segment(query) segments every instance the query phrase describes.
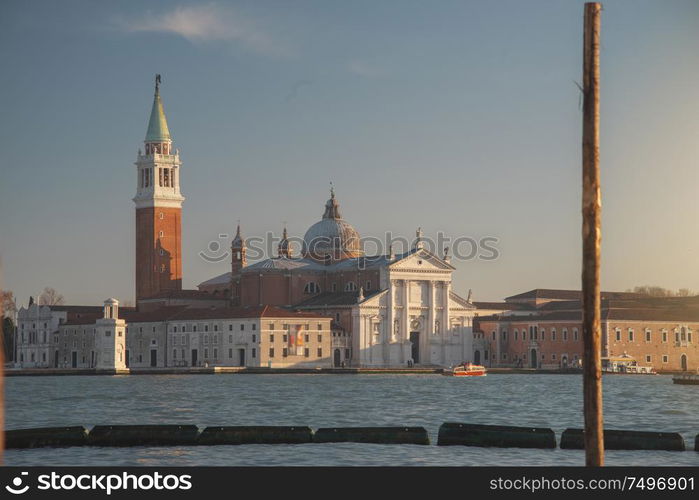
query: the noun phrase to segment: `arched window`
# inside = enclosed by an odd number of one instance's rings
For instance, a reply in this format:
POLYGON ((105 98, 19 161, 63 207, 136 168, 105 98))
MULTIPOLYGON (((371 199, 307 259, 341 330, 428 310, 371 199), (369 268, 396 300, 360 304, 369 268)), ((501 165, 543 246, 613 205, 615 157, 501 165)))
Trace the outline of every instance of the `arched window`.
POLYGON ((311 294, 313 294, 320 293, 321 289, 317 282, 309 282, 305 285, 304 292, 304 293, 311 294))
POLYGON ((357 291, 357 287, 355 283, 350 281, 351 282, 347 282, 345 286, 345 291, 348 292, 357 291))

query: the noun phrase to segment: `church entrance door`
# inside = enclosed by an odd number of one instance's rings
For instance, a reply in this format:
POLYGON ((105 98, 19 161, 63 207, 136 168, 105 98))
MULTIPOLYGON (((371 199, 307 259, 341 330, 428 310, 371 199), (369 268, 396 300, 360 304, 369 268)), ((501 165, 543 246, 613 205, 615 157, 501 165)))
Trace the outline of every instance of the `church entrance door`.
POLYGON ((333 360, 334 364, 334 367, 340 367, 341 363, 341 354, 340 349, 335 349, 334 352, 334 356, 333 360))
POLYGON ((420 332, 410 332, 410 340, 412 344, 411 353, 412 358, 414 363, 416 364, 420 363, 420 332))

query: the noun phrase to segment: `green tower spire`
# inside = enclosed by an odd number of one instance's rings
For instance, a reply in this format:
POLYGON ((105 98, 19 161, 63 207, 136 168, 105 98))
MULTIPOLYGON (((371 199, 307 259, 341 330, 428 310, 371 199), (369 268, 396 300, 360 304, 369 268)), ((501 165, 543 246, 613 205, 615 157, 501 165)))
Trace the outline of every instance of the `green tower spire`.
POLYGON ((161 81, 161 76, 158 74, 155 79, 155 94, 148 126, 145 142, 165 142, 171 140, 169 131, 159 92, 159 88, 161 81))

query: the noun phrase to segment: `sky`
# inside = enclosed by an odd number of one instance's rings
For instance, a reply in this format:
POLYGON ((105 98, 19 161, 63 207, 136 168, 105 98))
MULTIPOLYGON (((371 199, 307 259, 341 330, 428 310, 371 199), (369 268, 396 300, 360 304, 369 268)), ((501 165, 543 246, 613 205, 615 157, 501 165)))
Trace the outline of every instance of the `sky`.
MULTIPOLYGON (((321 217, 332 181, 344 216, 363 236, 413 238, 418 226, 432 239, 440 232, 451 238, 496 238, 497 258, 455 259, 454 291, 465 296, 472 288, 474 300, 496 300, 534 288, 580 288, 581 251, 581 98, 583 1, 514 1, 318 0, 93 2, 4 0, 0 12, 0 287, 14 291, 20 305, 49 285, 73 304, 98 304, 108 296, 134 302, 134 161, 144 138, 153 95, 153 75, 162 74, 161 94, 174 143, 182 157, 184 287, 190 288, 229 269, 228 259, 214 264, 202 258, 216 240, 225 249, 239 219, 245 237, 279 234, 284 224, 296 238, 321 217)), ((697 223, 699 181, 699 1, 610 0, 603 2, 601 64, 602 286, 609 291, 648 284, 699 291, 699 234, 697 223)))

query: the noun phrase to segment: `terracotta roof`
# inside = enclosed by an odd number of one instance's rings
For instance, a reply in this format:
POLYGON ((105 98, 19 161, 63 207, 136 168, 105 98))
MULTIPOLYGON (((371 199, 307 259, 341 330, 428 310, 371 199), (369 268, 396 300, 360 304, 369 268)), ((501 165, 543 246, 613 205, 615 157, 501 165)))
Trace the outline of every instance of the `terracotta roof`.
POLYGON ((59 311, 73 313, 88 313, 92 312, 101 314, 104 306, 97 306, 75 305, 52 305, 48 307, 53 311, 59 311))
MULTIPOLYGON (((294 308, 300 308, 344 306, 354 305, 358 303, 358 291, 353 291, 351 292, 325 292, 310 298, 295 305, 294 308)), ((365 292, 364 297, 366 299, 371 297, 382 291, 380 290, 365 292)))
MULTIPOLYGON (((529 291, 508 297, 504 300, 508 301, 520 299, 542 299, 565 300, 581 300, 581 290, 543 289, 534 289, 529 291)), ((601 294, 603 298, 641 298, 646 296, 641 294, 630 292, 603 292, 601 294)))
POLYGON ((209 300, 222 299, 221 295, 215 295, 205 291, 197 290, 167 290, 140 300, 141 301, 146 301, 158 299, 188 299, 209 300))
POLYGON ((527 304, 523 304, 503 302, 490 302, 474 301, 473 304, 476 308, 481 309, 489 309, 512 310, 529 310, 535 308, 531 305, 527 304))
MULTIPOLYGON (((602 301, 602 320, 657 321, 693 322, 699 321, 699 300, 688 298, 678 300, 668 300, 664 298, 646 298, 638 300, 614 301, 602 301)), ((480 322, 489 321, 512 322, 557 321, 582 321, 582 312, 578 301, 567 304, 565 310, 557 310, 553 308, 546 310, 542 308, 534 314, 523 316, 490 315, 476 318, 480 322), (571 307, 575 303, 579 307, 571 307)))
MULTIPOLYGON (((259 318, 323 318, 324 316, 315 313, 294 311, 274 306, 266 305, 257 307, 225 308, 215 308, 209 309, 180 306, 163 307, 156 310, 147 312, 129 311, 124 314, 120 313, 120 319, 124 319, 128 323, 158 322, 165 321, 178 321, 220 319, 259 318)), ((94 315, 63 323, 67 326, 75 325, 92 324, 102 316, 101 312, 99 316, 94 315)))

